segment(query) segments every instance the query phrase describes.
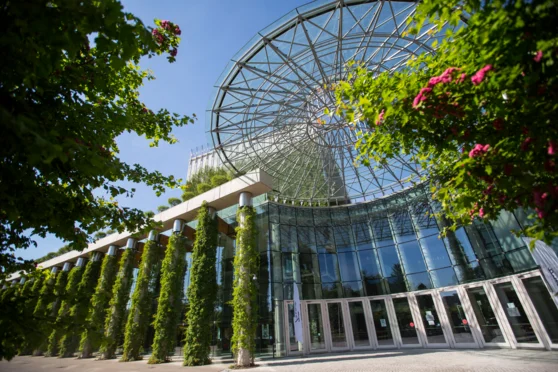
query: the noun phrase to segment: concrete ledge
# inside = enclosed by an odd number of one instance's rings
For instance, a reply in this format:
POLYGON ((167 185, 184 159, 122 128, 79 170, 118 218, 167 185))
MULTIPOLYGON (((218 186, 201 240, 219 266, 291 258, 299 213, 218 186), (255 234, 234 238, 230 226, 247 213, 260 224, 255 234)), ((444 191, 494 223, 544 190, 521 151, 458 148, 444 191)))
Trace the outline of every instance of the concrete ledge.
MULTIPOLYGON (((272 177, 263 171, 258 169, 241 176, 208 191, 154 216, 154 220, 163 224, 162 232, 171 229, 175 219, 182 219, 186 221, 190 221, 195 220, 198 211, 204 200, 218 211, 237 204, 240 192, 250 192, 254 196, 258 196, 272 190, 272 177)), ((121 233, 112 234, 93 243, 89 244, 88 248, 80 252, 76 251, 69 252, 39 264, 39 268, 49 268, 55 266, 61 266, 66 262, 75 262, 79 257, 83 257, 94 251, 106 252, 110 245, 124 246, 128 238, 133 236, 142 239, 147 237, 147 235, 139 235, 126 231, 121 233)), ((19 278, 20 274, 14 274, 7 280, 10 281, 19 278)))

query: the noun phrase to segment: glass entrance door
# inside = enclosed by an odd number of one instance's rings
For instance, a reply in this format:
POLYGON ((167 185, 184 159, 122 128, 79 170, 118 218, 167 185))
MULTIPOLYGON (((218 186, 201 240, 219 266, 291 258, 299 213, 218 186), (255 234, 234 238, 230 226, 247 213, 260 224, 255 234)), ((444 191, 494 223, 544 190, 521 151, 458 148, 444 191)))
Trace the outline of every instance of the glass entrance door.
POLYGON ((477 343, 473 334, 470 316, 467 315, 457 290, 440 291, 440 295, 449 324, 453 341, 456 347, 479 347, 478 343, 477 343))
POLYGON ((488 296, 483 286, 482 286, 468 288, 466 289, 467 295, 470 301, 472 309, 481 332, 484 344, 491 346, 508 346, 509 344, 502 330, 488 296))
POLYGON ((307 303, 307 326, 308 324, 306 335, 307 335, 309 350, 311 352, 323 352, 327 351, 326 339, 325 337, 323 320, 322 313, 322 303, 307 303))
POLYGON ((394 297, 392 300, 399 330, 400 341, 402 347, 414 347, 421 346, 421 342, 418 336, 416 326, 416 322, 412 314, 410 305, 407 297, 394 297))
POLYGON ((416 299, 421 318, 422 324, 426 338, 427 346, 442 346, 447 347, 449 346, 445 336, 441 320, 437 310, 433 296, 429 293, 426 294, 416 295, 416 299))
POLYGON ((349 347, 347 335, 347 328, 345 322, 346 316, 342 302, 326 302, 330 341, 330 351, 348 349, 349 347))
POLYGON ((352 345, 354 349, 363 348, 367 348, 371 347, 371 339, 366 317, 364 304, 362 300, 356 301, 348 301, 349 312, 352 337, 352 345))
POLYGON ((543 280, 540 276, 536 276, 527 278, 521 280, 536 312, 548 336, 550 343, 554 345, 558 345, 558 308, 556 304, 553 300, 543 280))
POLYGON ((379 299, 371 299, 370 302, 371 311, 374 324, 374 329, 377 341, 378 348, 394 347, 396 346, 393 335, 392 330, 389 314, 386 305, 385 299, 381 298, 379 299))

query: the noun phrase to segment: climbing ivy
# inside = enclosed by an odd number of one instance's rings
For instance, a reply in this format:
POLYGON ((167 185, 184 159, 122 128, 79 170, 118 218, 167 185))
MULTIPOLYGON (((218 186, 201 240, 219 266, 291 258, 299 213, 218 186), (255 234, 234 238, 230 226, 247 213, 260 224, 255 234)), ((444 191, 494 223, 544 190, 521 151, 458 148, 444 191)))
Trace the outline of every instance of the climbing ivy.
POLYGON ((213 313, 217 290, 216 275, 216 252, 218 231, 217 226, 217 220, 209 212, 205 201, 198 213, 198 223, 192 257, 191 282, 188 291, 189 309, 186 315, 187 328, 185 337, 184 354, 184 365, 189 366, 203 365, 211 363, 209 358, 211 337, 210 330, 210 324, 213 313))
POLYGON ((58 311, 58 315, 52 331, 49 337, 47 356, 53 356, 59 354, 60 342, 64 334, 69 322, 68 321, 71 307, 73 306, 75 299, 74 295, 81 280, 84 270, 82 266, 75 266, 70 270, 65 288, 60 307, 58 311))
POLYGON ((113 289, 112 295, 107 312, 104 326, 105 330, 100 349, 101 355, 101 359, 111 359, 115 358, 115 353, 121 333, 123 325, 126 306, 128 300, 132 282, 133 267, 136 249, 126 249, 123 254, 120 260, 120 269, 115 283, 113 289))
POLYGON ((36 326, 37 320, 34 316, 34 310, 40 298, 40 293, 47 275, 47 271, 36 270, 28 276, 20 295, 24 300, 23 309, 22 309, 26 318, 30 318, 25 326, 28 326, 23 335, 24 340, 20 347, 19 352, 20 355, 27 355, 32 353, 34 349, 40 345, 40 341, 37 343, 37 334, 38 336, 36 326))
POLYGON ((54 290, 59 277, 62 276, 62 273, 57 274, 52 274, 50 271, 45 274, 45 278, 39 293, 39 297, 33 313, 34 317, 39 320, 35 335, 36 336, 35 340, 37 341, 34 345, 33 355, 38 356, 43 355, 43 353, 47 348, 47 338, 52 329, 51 320, 52 310, 49 308, 53 301, 58 301, 55 298, 54 290))
POLYGON ((186 257, 187 239, 183 236, 179 234, 174 234, 170 237, 161 271, 161 288, 156 317, 154 323, 155 334, 152 349, 152 355, 147 363, 151 364, 162 363, 168 361, 167 357, 170 351, 174 349, 177 327, 181 313, 184 279, 186 268, 186 257))
POLYGON ((255 339, 258 320, 257 286, 253 276, 259 271, 259 254, 257 250, 255 218, 256 212, 253 207, 245 206, 237 210, 236 251, 234 261, 233 304, 233 335, 231 341, 232 351, 236 358, 236 364, 240 367, 246 367, 253 363, 255 348, 255 339))
POLYGON ((104 330, 105 318, 117 272, 118 266, 118 260, 116 256, 106 254, 102 262, 101 273, 91 301, 91 309, 85 323, 85 328, 82 334, 80 344, 80 358, 88 358, 92 356, 92 352, 100 347, 104 330))
POLYGON ((60 342, 60 353, 61 357, 72 357, 79 344, 79 337, 83 329, 86 318, 88 314, 91 297, 98 279, 102 262, 98 260, 91 259, 86 266, 72 301, 73 304, 70 309, 69 316, 64 332, 60 342))
POLYGON ((160 270, 161 249, 157 242, 149 240, 145 245, 135 288, 132 298, 131 308, 129 312, 126 326, 123 355, 120 361, 125 361, 138 360, 142 359, 142 346, 150 321, 152 310, 153 291, 151 285, 156 279, 160 270))

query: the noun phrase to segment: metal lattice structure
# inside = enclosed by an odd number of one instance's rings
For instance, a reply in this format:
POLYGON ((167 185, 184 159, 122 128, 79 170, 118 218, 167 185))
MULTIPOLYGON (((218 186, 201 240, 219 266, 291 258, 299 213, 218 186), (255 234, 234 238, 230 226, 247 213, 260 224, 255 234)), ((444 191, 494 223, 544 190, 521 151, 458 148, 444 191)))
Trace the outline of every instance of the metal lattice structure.
POLYGON ((323 110, 335 108, 335 97, 331 85, 347 77, 346 63, 351 60, 363 63, 374 72, 394 71, 401 67, 414 55, 433 52, 432 42, 440 36, 429 27, 424 27, 421 34, 416 36, 403 36, 409 26, 407 22, 415 11, 416 1, 369 1, 330 0, 313 2, 294 10, 256 35, 232 60, 218 81, 217 92, 211 103, 208 120, 209 130, 214 147, 224 163, 238 173, 261 167, 274 178, 275 197, 282 201, 297 203, 354 203, 385 196, 411 186, 410 178, 414 175, 421 176, 422 170, 410 160, 410 156, 400 156, 389 161, 387 165, 372 164, 367 166, 357 163, 355 146, 358 130, 367 126, 362 122, 359 128, 350 127, 341 117, 325 115, 323 110))

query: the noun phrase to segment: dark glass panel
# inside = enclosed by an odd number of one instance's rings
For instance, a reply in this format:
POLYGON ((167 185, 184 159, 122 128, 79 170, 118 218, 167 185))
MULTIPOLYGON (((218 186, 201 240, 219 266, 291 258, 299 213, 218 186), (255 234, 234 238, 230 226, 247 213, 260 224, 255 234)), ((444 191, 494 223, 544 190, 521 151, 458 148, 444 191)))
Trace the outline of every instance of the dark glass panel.
POLYGON ((398 255, 396 250, 394 246, 383 248, 377 250, 379 255, 382 270, 384 277, 395 276, 402 272, 400 263, 398 255))
POLYGON ((298 233, 298 245, 300 253, 317 253, 317 249, 316 242, 315 232, 313 227, 301 227, 297 227, 298 233))
POLYGON ((318 262, 318 256, 315 254, 304 254, 300 253, 299 256, 299 260, 301 279, 303 283, 320 283, 320 270, 318 262))
POLYGON ((353 302, 348 302, 353 336, 354 345, 357 347, 363 347, 370 346, 370 341, 368 333, 366 318, 364 308, 362 301, 351 301, 353 302))
POLYGON ((366 279, 364 282, 367 296, 372 296, 383 295, 388 293, 385 288, 384 280, 382 279, 366 279))
POLYGON ((428 342, 433 343, 441 344, 446 343, 446 341, 438 314, 431 294, 427 294, 425 295, 420 295, 416 296, 418 306, 428 342))
POLYGON ((346 253, 339 253, 338 256, 339 264, 341 275, 342 281, 350 281, 361 280, 360 269, 356 253, 354 252, 348 252, 346 253))
POLYGON ((330 211, 332 223, 334 225, 349 225, 350 223, 348 208, 344 207, 339 207, 341 208, 332 208, 330 211))
POLYGON ((414 221, 416 230, 419 237, 427 237, 433 235, 438 235, 439 231, 437 223, 427 202, 414 205, 413 210, 414 221))
POLYGON ((427 265, 430 270, 451 266, 451 263, 443 240, 440 239, 436 236, 432 236, 430 237, 421 239, 420 244, 423 250, 424 255, 427 265))
POLYGON ((485 343, 503 343, 505 340, 489 300, 485 292, 483 287, 477 287, 473 288, 468 288, 467 291, 474 313, 481 330, 485 343))
POLYGON ((393 304, 395 309, 396 317, 398 323, 402 341, 403 344, 419 344, 419 340, 417 334, 416 325, 411 312, 408 300, 405 296, 401 298, 393 298, 393 304))
POLYGON ((537 267, 537 265, 533 259, 528 247, 526 247, 521 249, 506 253, 505 255, 506 259, 510 262, 512 268, 515 273, 528 270, 533 269, 537 267))
POLYGON ((330 252, 335 252, 335 248, 333 240, 333 235, 330 227, 316 227, 315 231, 316 235, 316 242, 317 248, 319 253, 330 252))
POLYGON ((359 254, 360 264, 360 271, 364 279, 374 279, 381 278, 379 267, 379 262, 376 254, 376 250, 368 250, 366 251, 361 251, 357 254, 359 254))
POLYGON ((343 285, 342 283, 344 289, 345 297, 360 297, 364 296, 362 281, 354 281, 352 282, 343 282, 343 285))
POLYGON ((526 290, 539 316, 544 327, 545 328, 552 343, 558 344, 558 309, 541 277, 537 276, 531 278, 523 279, 526 290))
POLYGON ((291 253, 283 253, 283 281, 286 282, 292 282, 294 279, 294 269, 293 254, 291 253))
POLYGON ((425 271, 427 270, 425 265, 423 256, 417 241, 406 242, 408 243, 399 244, 398 246, 405 272, 407 274, 425 271))
POLYGON ((297 226, 314 226, 313 213, 311 208, 296 208, 297 218, 297 226))
POLYGON ((427 271, 422 273, 410 274, 406 276, 410 292, 411 291, 430 289, 433 288, 427 271))
POLYGON ((373 248, 373 243, 369 241, 367 242, 361 242, 356 244, 356 249, 359 251, 368 250, 373 248))
POLYGON ((399 275, 394 277, 390 277, 386 279, 389 290, 391 294, 406 292, 407 292, 407 288, 404 276, 403 275, 399 275))
POLYGON ((453 335, 456 343, 474 343, 475 341, 471 331, 469 319, 467 319, 460 299, 456 291, 449 291, 440 293, 447 316, 449 320, 453 335))
POLYGON ((430 274, 435 288, 450 286, 458 284, 458 281, 454 269, 451 267, 442 269, 430 271, 430 274))
POLYGON ((337 254, 319 254, 319 260, 321 280, 323 282, 336 282, 340 281, 339 268, 338 270, 337 254))
POLYGON ((416 239, 416 235, 408 212, 402 212, 394 215, 391 219, 394 232, 394 235, 398 243, 416 239))
POLYGON ((374 236, 374 239, 376 247, 382 247, 394 245, 394 242, 388 218, 382 218, 380 219, 376 219, 371 221, 371 225, 374 236))
POLYGON ((337 249, 337 252, 341 252, 354 250, 354 243, 350 226, 334 226, 334 231, 335 241, 337 249))
POLYGON ((302 283, 302 295, 301 299, 309 300, 318 299, 322 299, 322 288, 321 284, 302 283))
POLYGON ((341 283, 322 283, 322 294, 324 299, 341 298, 343 298, 343 287, 342 289, 341 283))
POLYGON ((470 241, 469 240, 466 232, 464 228, 460 226, 454 233, 454 234, 460 245, 468 260, 469 261, 473 261, 477 259, 477 258, 474 251, 470 241))
POLYGON ((473 281, 483 280, 486 279, 484 272, 478 261, 473 261, 466 265, 462 265, 454 266, 458 281, 461 283, 467 283, 473 281))
POLYGON ((355 241, 357 244, 363 242, 368 242, 372 240, 372 238, 370 234, 370 229, 367 222, 360 222, 352 225, 353 233, 354 233, 355 241))
POLYGON ((285 206, 279 206, 280 223, 283 224, 296 225, 296 208, 285 206))
POLYGON ((365 204, 355 206, 349 208, 349 212, 351 221, 354 225, 356 223, 367 222, 369 218, 368 216, 367 207, 365 204))
POLYGON ((527 315, 512 284, 508 282, 494 285, 498 298, 518 343, 535 343, 539 342, 527 315))
POLYGON ((391 326, 389 321, 387 309, 385 303, 384 299, 379 299, 377 300, 370 300, 370 304, 377 338, 378 345, 394 345, 394 342, 391 330, 391 326))
POLYGON ((314 222, 316 226, 327 226, 331 225, 330 212, 330 210, 326 208, 314 208, 313 211, 314 218, 314 222))
POLYGON ((277 205, 273 203, 269 203, 269 210, 268 208, 269 218, 270 222, 275 223, 279 223, 279 212, 278 205, 277 205))
POLYGON ((280 232, 281 250, 284 252, 298 252, 297 241, 297 235, 296 226, 282 225, 280 227, 280 232))
POLYGON ((334 302, 332 303, 327 303, 331 339, 333 348, 342 348, 347 347, 347 340, 344 321, 344 314, 342 304, 339 302, 334 302))

